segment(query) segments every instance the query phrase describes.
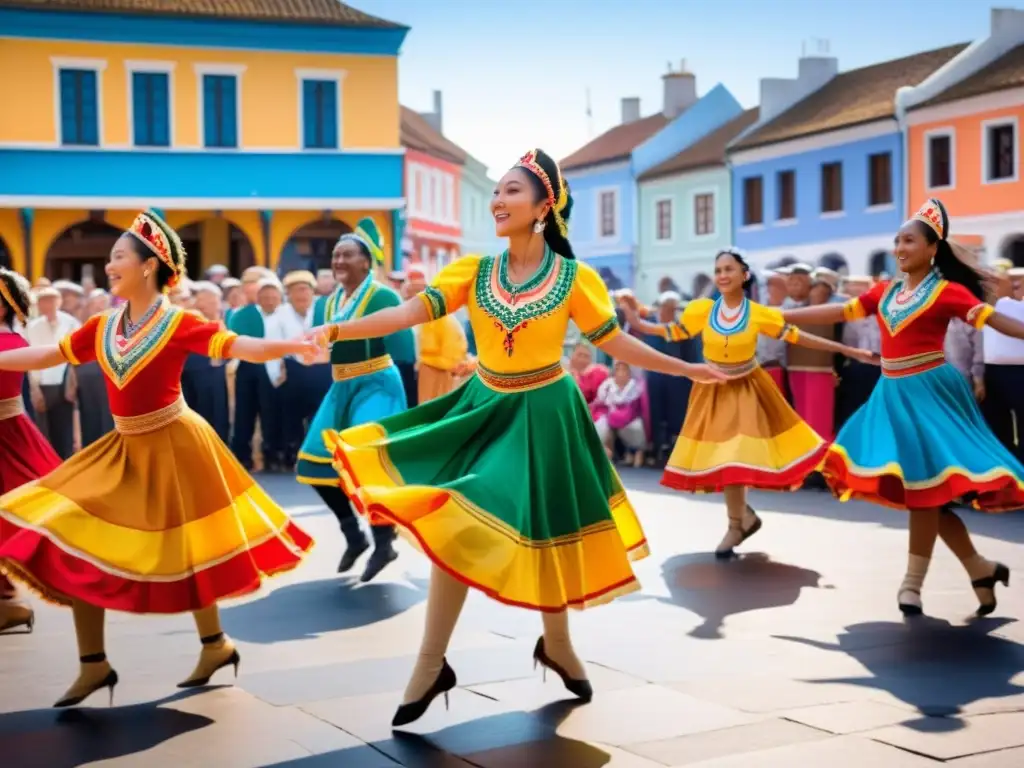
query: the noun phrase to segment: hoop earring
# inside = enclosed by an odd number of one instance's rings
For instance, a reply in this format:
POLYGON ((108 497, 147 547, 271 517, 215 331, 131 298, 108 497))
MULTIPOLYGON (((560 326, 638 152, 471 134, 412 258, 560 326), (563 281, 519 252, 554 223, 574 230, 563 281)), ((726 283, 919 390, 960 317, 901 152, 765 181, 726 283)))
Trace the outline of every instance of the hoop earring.
POLYGON ((542 220, 537 220, 534 225, 533 228, 534 233, 539 234, 543 233, 546 227, 546 222, 542 220))

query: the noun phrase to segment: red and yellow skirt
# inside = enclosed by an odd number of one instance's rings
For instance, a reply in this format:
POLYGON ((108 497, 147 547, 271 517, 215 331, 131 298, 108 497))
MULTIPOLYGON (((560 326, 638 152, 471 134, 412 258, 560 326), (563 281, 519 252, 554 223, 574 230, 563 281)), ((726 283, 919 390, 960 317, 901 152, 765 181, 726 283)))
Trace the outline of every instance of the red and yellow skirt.
POLYGON ((743 376, 720 384, 696 383, 692 389, 685 423, 664 471, 662 484, 675 489, 696 492, 721 492, 725 487, 736 485, 769 490, 789 490, 801 487, 808 475, 816 470, 824 458, 827 448, 826 442, 794 412, 769 374, 752 362, 724 370, 743 376))
POLYGON ((171 614, 198 610, 225 599, 241 597, 259 590, 265 578, 294 569, 313 545, 312 539, 253 481, 208 424, 180 401, 160 411, 137 417, 115 418, 117 429, 64 463, 50 474, 0 497, 0 564, 50 602, 65 605, 76 599, 104 608, 133 613, 171 614))
POLYGON ((60 458, 25 412, 21 395, 7 399, 0 399, 0 494, 14 489, 50 472, 60 464, 60 458))

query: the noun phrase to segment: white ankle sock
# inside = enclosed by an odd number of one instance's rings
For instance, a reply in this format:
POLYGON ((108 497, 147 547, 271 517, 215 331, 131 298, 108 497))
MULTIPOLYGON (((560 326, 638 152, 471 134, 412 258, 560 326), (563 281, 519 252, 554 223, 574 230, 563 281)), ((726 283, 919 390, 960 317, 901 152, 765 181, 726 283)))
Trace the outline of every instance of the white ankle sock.
POLYGON ((921 600, 920 596, 931 559, 909 553, 907 570, 899 590, 899 601, 903 603, 921 606, 921 600))

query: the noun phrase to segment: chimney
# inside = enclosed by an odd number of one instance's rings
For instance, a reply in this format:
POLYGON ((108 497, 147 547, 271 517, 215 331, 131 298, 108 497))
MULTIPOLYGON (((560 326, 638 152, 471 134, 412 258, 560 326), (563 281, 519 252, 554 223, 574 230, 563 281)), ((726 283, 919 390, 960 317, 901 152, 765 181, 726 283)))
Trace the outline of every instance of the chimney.
POLYGON ((663 102, 663 114, 670 120, 675 118, 694 104, 697 100, 695 75, 686 70, 686 63, 684 58, 678 72, 672 70, 672 63, 669 63, 668 72, 662 76, 664 97, 663 102))
POLYGON ((433 111, 429 113, 421 113, 421 115, 431 126, 435 130, 439 133, 443 133, 443 103, 442 92, 439 90, 433 90, 433 111))
POLYGON ((640 97, 629 97, 621 99, 622 124, 626 124, 640 120, 640 97))
POLYGON ((802 55, 798 62, 798 75, 796 79, 784 78, 761 78, 760 85, 759 122, 764 123, 776 117, 829 82, 838 72, 838 59, 827 55, 828 49, 827 41, 817 41, 819 52, 815 55, 802 55))

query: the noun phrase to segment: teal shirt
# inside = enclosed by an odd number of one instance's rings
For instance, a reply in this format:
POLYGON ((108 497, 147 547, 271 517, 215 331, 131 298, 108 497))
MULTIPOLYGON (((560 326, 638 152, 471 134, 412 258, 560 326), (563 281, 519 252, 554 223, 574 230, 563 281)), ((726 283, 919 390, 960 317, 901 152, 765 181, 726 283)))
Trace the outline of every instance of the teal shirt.
POLYGON ((315 300, 313 307, 313 327, 318 327, 325 324, 325 312, 328 299, 328 296, 318 296, 315 300))
MULTIPOLYGON (((332 344, 330 358, 332 364, 344 364, 364 361, 390 354, 395 363, 415 362, 415 343, 412 331, 407 329, 385 337, 379 338, 336 342, 332 344)), ((365 316, 384 309, 399 306, 403 301, 393 289, 380 283, 374 282, 373 292, 360 316, 365 316)), ((333 308, 342 297, 343 291, 340 287, 329 299, 333 316, 333 308)), ((327 315, 327 301, 322 311, 327 315)), ((330 317, 326 317, 328 323, 334 320, 330 317)))
POLYGON ((257 305, 251 304, 237 309, 227 320, 228 328, 239 335, 262 339, 265 335, 265 328, 263 316, 257 305))

